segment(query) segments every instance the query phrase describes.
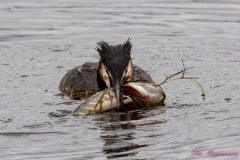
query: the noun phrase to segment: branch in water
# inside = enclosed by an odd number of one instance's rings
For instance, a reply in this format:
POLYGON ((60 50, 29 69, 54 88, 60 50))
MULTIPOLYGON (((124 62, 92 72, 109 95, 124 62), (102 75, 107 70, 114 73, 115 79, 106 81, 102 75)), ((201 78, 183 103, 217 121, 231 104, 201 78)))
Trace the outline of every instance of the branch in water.
POLYGON ((166 78, 162 83, 161 83, 156 86, 159 86, 166 83, 170 82, 174 80, 185 79, 193 80, 194 81, 201 87, 202 93, 203 100, 205 100, 205 95, 204 90, 202 86, 197 80, 199 78, 195 77, 184 77, 185 71, 189 69, 187 68, 185 68, 184 61, 182 60, 181 59, 183 66, 184 69, 168 77, 167 75, 166 78), (171 79, 171 78, 180 74, 181 73, 182 73, 182 77, 180 78, 171 79))

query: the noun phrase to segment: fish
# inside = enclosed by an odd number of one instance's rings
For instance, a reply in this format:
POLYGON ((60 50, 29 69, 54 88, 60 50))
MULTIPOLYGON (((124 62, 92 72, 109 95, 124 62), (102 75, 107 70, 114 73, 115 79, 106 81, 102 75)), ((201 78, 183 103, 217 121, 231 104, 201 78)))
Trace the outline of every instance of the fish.
MULTIPOLYGON (((73 111, 73 115, 76 116, 82 116, 93 113, 97 113, 102 112, 113 109, 118 108, 117 104, 117 100, 115 95, 114 92, 113 88, 108 88, 104 90, 95 94, 89 98, 87 99, 79 106, 73 111)), ((124 95, 123 98, 123 103, 124 105, 129 104, 135 102, 128 96, 124 95)))
MULTIPOLYGON (((130 109, 138 107, 140 108, 142 107, 146 107, 163 104, 166 96, 164 92, 160 86, 157 86, 151 83, 143 83, 131 82, 126 84, 125 83, 122 87, 123 91, 123 100, 122 102, 125 109, 130 109)), ((118 108, 116 95, 115 97, 113 88, 108 88, 104 90, 95 94, 89 98, 87 99, 74 110, 73 113, 74 116, 82 116, 94 113, 104 112, 105 111, 113 109, 118 108)))
POLYGON ((122 86, 124 93, 133 99, 138 105, 146 107, 150 106, 159 105, 163 104, 166 97, 166 95, 160 85, 155 85, 151 83, 147 83, 133 82, 132 83, 128 83, 122 86))

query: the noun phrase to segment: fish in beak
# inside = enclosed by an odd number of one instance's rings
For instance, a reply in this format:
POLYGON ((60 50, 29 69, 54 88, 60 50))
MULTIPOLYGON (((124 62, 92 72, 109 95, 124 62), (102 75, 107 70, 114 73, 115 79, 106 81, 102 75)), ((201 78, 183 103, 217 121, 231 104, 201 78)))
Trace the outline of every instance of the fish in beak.
POLYGON ((123 89, 125 94, 126 95, 130 97, 139 105, 147 107, 159 104, 164 104, 164 101, 166 97, 166 95, 161 86, 157 86, 153 84, 149 83, 142 83, 136 82, 132 82, 122 86, 123 89))
MULTIPOLYGON (((118 108, 117 104, 117 100, 115 94, 113 90, 113 88, 108 88, 104 90, 99 92, 98 92, 92 96, 87 99, 82 103, 73 111, 73 115, 76 116, 82 116, 86 115, 91 114, 102 112, 109 110, 118 108)), ((123 95, 123 104, 126 105, 134 103, 135 105, 135 103, 129 96, 123 95)))
MULTIPOLYGON (((150 83, 145 83, 129 82, 131 83, 124 84, 122 87, 124 94, 122 97, 122 102, 126 107, 126 109, 132 109, 133 105, 135 108, 142 107, 146 107, 150 106, 163 105, 166 96, 165 93, 160 86, 156 86, 150 83)), ((103 112, 109 110, 118 108, 118 103, 116 95, 115 89, 111 88, 107 88, 107 89, 97 93, 90 97, 81 104, 73 111, 73 115, 78 116, 83 116, 88 114, 95 113, 103 112)))
POLYGON ((114 45, 110 45, 106 42, 102 41, 98 43, 98 47, 95 49, 99 52, 100 58, 98 72, 98 83, 100 90, 103 90, 107 88, 112 87, 114 88, 114 92, 117 100, 117 106, 119 107, 122 103, 122 95, 121 86, 126 83, 126 81, 130 79, 132 75, 133 71, 132 66, 132 61, 130 56, 131 52, 131 48, 132 46, 130 40, 128 39, 124 44, 114 45))

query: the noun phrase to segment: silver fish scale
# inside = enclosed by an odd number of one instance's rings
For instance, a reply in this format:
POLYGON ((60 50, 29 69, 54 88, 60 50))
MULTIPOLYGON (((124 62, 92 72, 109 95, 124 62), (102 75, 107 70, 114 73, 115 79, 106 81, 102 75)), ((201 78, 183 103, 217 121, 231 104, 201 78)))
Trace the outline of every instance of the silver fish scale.
MULTIPOLYGON (((73 111, 73 115, 84 115, 92 113, 101 112, 106 110, 102 105, 108 102, 112 103, 114 97, 114 93, 112 88, 110 88, 103 91, 97 93, 92 96, 84 101, 82 104, 73 111)), ((106 108, 108 109, 115 108, 111 103, 110 106, 106 108)))

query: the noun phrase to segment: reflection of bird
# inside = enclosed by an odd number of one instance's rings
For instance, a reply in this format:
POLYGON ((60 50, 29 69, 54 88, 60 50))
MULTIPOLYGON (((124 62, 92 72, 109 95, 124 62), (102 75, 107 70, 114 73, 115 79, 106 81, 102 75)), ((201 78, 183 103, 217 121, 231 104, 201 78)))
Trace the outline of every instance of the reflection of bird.
POLYGON ((109 87, 114 87, 115 96, 118 100, 118 107, 121 102, 120 97, 121 99, 121 86, 128 81, 137 81, 143 82, 154 83, 148 73, 139 67, 132 64, 131 55, 130 57, 132 45, 129 39, 123 44, 115 45, 110 45, 106 42, 102 41, 98 43, 98 47, 95 49, 99 52, 100 58, 99 63, 88 62, 69 71, 62 79, 59 85, 59 90, 64 94, 69 96, 74 99, 79 99, 86 98, 90 96, 100 90, 103 90, 109 87))

